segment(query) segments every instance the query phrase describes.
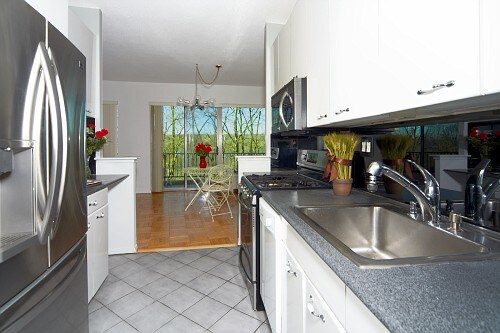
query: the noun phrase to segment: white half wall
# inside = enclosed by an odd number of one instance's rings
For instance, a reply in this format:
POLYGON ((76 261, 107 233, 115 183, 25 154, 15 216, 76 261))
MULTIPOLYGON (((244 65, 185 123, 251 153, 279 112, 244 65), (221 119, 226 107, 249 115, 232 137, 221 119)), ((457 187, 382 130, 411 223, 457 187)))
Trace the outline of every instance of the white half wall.
MULTIPOLYGON (((137 170, 137 193, 151 193, 151 157, 150 104, 174 104, 179 96, 192 100, 196 89, 193 84, 148 83, 107 81, 103 81, 103 101, 118 102, 118 133, 117 152, 119 157, 138 157, 137 170)), ((232 86, 215 85, 210 88, 198 86, 198 92, 202 97, 202 99, 215 98, 218 106, 228 105, 265 106, 265 87, 232 86)))

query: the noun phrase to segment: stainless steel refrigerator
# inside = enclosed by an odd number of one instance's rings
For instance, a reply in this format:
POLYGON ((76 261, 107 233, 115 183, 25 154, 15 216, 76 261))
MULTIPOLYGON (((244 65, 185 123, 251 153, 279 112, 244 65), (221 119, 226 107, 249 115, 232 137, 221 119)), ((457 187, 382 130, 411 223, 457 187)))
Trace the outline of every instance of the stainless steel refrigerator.
POLYGON ((88 332, 86 245, 86 209, 84 161, 85 71, 85 58, 71 42, 34 9, 21 0, 0 0, 0 332, 88 332))

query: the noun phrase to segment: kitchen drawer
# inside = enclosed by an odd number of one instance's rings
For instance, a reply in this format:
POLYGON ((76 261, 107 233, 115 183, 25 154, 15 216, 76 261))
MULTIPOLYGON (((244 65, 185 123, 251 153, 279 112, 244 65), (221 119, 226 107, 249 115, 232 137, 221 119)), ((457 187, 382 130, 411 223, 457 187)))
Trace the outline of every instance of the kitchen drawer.
POLYGON ((106 188, 102 190, 87 196, 87 215, 91 214, 108 203, 108 189, 106 188))

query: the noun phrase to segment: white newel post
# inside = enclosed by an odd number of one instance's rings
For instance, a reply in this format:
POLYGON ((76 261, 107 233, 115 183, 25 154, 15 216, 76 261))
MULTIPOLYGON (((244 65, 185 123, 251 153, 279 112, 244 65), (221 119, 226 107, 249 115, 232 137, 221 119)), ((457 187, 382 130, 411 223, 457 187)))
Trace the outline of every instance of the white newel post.
POLYGON ((110 187, 108 192, 109 218, 109 254, 133 253, 137 252, 136 231, 136 173, 137 157, 122 157, 120 158, 96 158, 96 175, 126 174, 128 177, 114 186, 110 187))

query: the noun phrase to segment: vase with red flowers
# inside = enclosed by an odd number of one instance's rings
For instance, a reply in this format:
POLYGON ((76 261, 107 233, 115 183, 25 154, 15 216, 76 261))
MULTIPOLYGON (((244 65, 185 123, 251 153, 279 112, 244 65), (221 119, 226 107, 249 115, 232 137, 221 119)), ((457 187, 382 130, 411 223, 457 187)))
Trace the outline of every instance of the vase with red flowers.
POLYGON ((109 133, 107 129, 103 128, 96 131, 95 124, 88 124, 86 130, 86 160, 87 164, 86 171, 87 177, 96 172, 95 167, 95 162, 93 158, 96 152, 102 149, 107 142, 109 142, 107 136, 109 133))
POLYGON ((200 158, 199 168, 206 168, 207 166, 206 158, 211 151, 212 149, 210 144, 200 142, 202 143, 198 143, 195 147, 195 152, 200 158))
POLYGON ((470 132, 468 138, 467 136, 467 141, 470 146, 479 153, 481 159, 487 158, 491 159, 491 165, 494 169, 500 165, 500 131, 493 132, 489 130, 487 131, 481 131, 478 127, 473 127, 470 132))

